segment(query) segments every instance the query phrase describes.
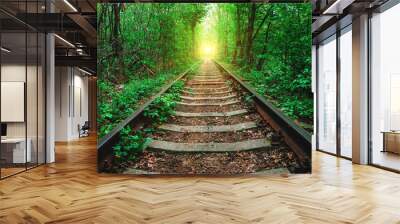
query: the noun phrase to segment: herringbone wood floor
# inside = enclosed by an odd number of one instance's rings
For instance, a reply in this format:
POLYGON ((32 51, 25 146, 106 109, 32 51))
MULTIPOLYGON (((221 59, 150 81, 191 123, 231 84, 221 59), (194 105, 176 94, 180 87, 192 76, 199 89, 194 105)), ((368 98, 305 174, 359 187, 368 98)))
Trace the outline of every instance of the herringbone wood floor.
POLYGON ((227 178, 207 178, 203 177, 181 178, 156 178, 101 174, 96 173, 96 154, 95 139, 91 138, 68 144, 57 144, 57 163, 40 167, 22 174, 0 181, 0 223, 165 223, 219 223, 371 223, 375 224, 400 223, 400 175, 381 170, 373 167, 353 165, 348 161, 317 152, 313 153, 313 174, 309 175, 227 178))

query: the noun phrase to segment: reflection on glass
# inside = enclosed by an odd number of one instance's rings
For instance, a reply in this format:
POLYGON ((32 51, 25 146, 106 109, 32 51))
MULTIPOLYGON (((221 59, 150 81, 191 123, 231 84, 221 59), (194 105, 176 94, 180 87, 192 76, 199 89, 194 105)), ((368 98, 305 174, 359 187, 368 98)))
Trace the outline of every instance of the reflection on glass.
POLYGON ((1 64, 1 120, 4 130, 2 136, 1 145, 2 177, 8 176, 22 171, 26 169, 26 162, 31 162, 31 154, 30 141, 26 141, 25 99, 26 83, 26 37, 25 33, 2 33, 1 38, 2 47, 8 48, 10 52, 2 51, 1 64))
POLYGON ((340 112, 341 142, 340 151, 341 149, 341 155, 350 158, 352 157, 352 38, 351 25, 344 30, 340 38, 340 97, 340 112))
MULTIPOLYGON (((3 178, 35 166, 45 162, 45 78, 44 74, 45 56, 45 35, 34 30, 29 29, 25 24, 14 21, 12 28, 6 23, 0 23, 0 34, 1 56, 0 60, 1 72, 1 97, 0 101, 2 138, 0 146, 0 177, 3 178)), ((38 13, 44 12, 45 8, 45 0, 34 1, 1 1, 0 5, 19 12, 38 13)), ((14 19, 0 12, 0 19, 12 21, 14 19)))
POLYGON ((318 124, 318 148, 327 152, 336 153, 336 43, 335 36, 333 36, 319 46, 318 51, 318 114, 319 121, 318 124))
POLYGON ((37 107, 38 109, 37 113, 38 117, 38 129, 37 142, 38 152, 37 161, 39 165, 45 163, 45 69, 44 71, 45 63, 45 56, 46 58, 45 49, 45 35, 40 33, 39 32, 38 38, 39 36, 38 45, 38 73, 37 82, 38 98, 37 96, 38 103, 37 107))
POLYGON ((400 64, 398 58, 400 50, 400 31, 398 28, 398 21, 400 21, 400 5, 397 5, 392 8, 380 14, 372 16, 372 51, 374 52, 372 55, 371 106, 372 134, 372 163, 393 169, 400 170, 400 107, 399 103, 400 91, 400 64))
POLYGON ((38 121, 38 113, 37 108, 38 104, 37 95, 38 87, 37 89, 38 73, 38 65, 37 67, 38 59, 38 51, 37 47, 38 43, 38 37, 36 32, 28 32, 27 35, 28 52, 27 71, 27 108, 26 106, 27 114, 27 141, 31 152, 30 155, 30 159, 27 164, 27 168, 33 167, 37 165, 38 151, 37 131, 38 121))

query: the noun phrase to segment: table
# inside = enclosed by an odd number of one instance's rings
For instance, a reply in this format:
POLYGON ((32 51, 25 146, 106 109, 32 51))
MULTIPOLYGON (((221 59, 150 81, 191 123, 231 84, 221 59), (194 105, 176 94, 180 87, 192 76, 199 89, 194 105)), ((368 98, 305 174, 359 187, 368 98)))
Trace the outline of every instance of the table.
POLYGON ((383 151, 381 152, 390 152, 398 154, 400 154, 400 131, 384 131, 383 134, 383 151))
POLYGON ((31 162, 31 147, 32 143, 30 138, 24 139, 26 138, 7 138, 5 139, 1 139, 1 153, 2 159, 6 159, 6 163, 22 163, 31 162), (25 148, 26 142, 28 143, 25 152, 25 148))

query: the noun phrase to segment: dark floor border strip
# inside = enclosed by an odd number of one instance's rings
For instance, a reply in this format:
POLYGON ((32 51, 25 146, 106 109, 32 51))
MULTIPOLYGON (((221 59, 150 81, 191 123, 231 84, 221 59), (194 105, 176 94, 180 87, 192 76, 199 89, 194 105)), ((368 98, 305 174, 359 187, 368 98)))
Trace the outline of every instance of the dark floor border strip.
MULTIPOLYGON (((28 171, 39 167, 44 165, 48 165, 46 163, 42 163, 35 166, 29 167, 28 168, 17 172, 3 177, 2 175, 0 179, 1 180, 3 180, 17 175, 28 171)), ((3 169, 5 169, 4 167, 3 169)))
MULTIPOLYGON (((400 170, 395 169, 388 167, 383 166, 381 165, 370 163, 369 164, 365 164, 365 166, 370 166, 387 171, 396 173, 400 174, 400 170)), ((348 157, 343 156, 339 156, 334 153, 333 153, 319 149, 316 149, 317 152, 319 152, 330 155, 336 157, 340 159, 344 159, 348 160, 352 162, 352 159, 348 157)))

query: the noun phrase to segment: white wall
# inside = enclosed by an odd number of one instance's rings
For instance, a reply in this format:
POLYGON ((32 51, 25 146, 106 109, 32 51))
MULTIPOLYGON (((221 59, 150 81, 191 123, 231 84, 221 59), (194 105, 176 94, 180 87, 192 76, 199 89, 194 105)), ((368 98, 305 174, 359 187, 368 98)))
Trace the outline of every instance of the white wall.
POLYGON ((81 72, 75 68, 69 67, 56 67, 56 76, 55 107, 55 141, 68 141, 79 138, 78 125, 83 125, 85 121, 88 121, 88 78, 81 72))
POLYGON ((55 70, 55 128, 55 141, 64 141, 68 140, 69 124, 68 126, 69 106, 68 101, 70 96, 68 95, 70 82, 70 77, 67 75, 69 71, 67 67, 56 67, 55 70))
MULTIPOLYGON (((27 112, 27 118, 29 123, 28 125, 28 129, 31 127, 36 130, 36 123, 37 115, 32 111, 36 112, 37 99, 36 98, 36 78, 32 78, 36 76, 36 66, 27 66, 19 64, 3 64, 1 67, 1 81, 9 82, 11 81, 26 82, 25 78, 26 74, 26 70, 27 68, 28 86, 34 86, 34 88, 27 88, 27 106, 30 107, 27 112)), ((25 137, 25 122, 7 122, 7 133, 8 137, 25 137)), ((3 110, 7 110, 7 108, 0 108, 3 110)))

